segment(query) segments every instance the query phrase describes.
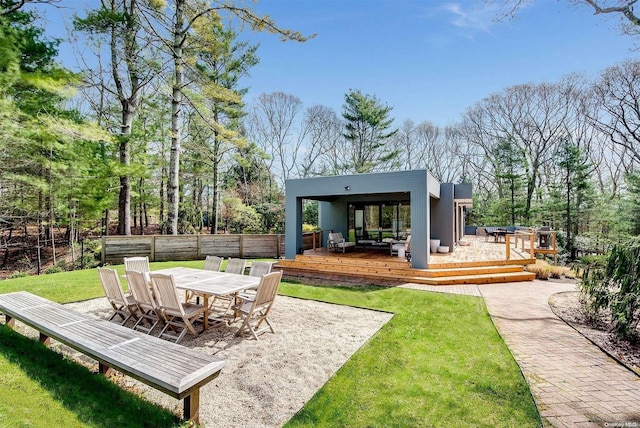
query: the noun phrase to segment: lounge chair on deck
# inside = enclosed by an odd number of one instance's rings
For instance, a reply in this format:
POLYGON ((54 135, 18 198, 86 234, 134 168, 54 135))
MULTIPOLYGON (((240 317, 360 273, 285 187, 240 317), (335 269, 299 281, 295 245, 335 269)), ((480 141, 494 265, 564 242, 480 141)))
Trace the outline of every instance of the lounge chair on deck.
POLYGON ((408 237, 407 235, 407 240, 405 241, 396 242, 395 244, 391 244, 391 255, 397 255, 399 250, 404 250, 404 254, 407 259, 411 259, 407 255, 411 253, 411 235, 409 235, 408 237))
POLYGON ((335 253, 335 251, 340 250, 344 253, 346 252, 346 249, 350 248, 355 249, 356 243, 354 242, 346 241, 341 232, 329 232, 327 244, 329 250, 333 249, 335 253))

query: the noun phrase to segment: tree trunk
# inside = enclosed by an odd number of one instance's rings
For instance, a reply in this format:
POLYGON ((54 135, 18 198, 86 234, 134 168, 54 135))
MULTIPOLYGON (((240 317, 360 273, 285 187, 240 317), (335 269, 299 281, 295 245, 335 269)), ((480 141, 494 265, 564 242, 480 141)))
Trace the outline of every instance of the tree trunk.
POLYGON ((171 126, 172 131, 171 142, 169 173, 169 180, 167 188, 168 203, 167 224, 167 233, 173 235, 177 235, 178 231, 179 187, 179 160, 181 148, 181 139, 182 125, 180 119, 182 103, 183 72, 182 45, 185 37, 184 26, 184 16, 185 0, 175 0, 173 57, 174 67, 174 79, 172 91, 171 126))

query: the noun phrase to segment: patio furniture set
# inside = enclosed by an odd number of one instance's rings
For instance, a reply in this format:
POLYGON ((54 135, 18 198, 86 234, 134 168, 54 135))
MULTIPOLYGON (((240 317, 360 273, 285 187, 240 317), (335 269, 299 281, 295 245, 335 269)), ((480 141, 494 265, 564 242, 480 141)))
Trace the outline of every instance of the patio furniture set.
POLYGON ((124 293, 116 269, 98 268, 100 278, 113 313, 109 320, 119 319, 121 326, 132 318, 136 320, 132 328, 150 334, 158 324, 164 324, 158 337, 180 342, 188 331, 197 337, 196 324, 202 322, 204 332, 211 324, 222 323, 231 314, 229 324, 241 317, 242 323, 235 335, 239 336, 247 329, 256 340, 259 334, 267 330, 275 332, 267 316, 275 299, 283 272, 271 272, 272 262, 252 262, 248 275, 244 275, 246 268, 246 259, 229 258, 225 272, 221 272, 223 258, 208 255, 203 269, 177 267, 150 272, 148 257, 133 257, 124 259, 126 280, 129 286, 129 293, 124 293), (180 299, 179 291, 185 291, 184 301, 180 299), (260 329, 264 322, 265 327, 260 329))
POLYGON ((150 272, 148 257, 125 258, 126 279, 130 292, 124 293, 116 269, 98 268, 99 275, 107 298, 114 311, 109 320, 99 319, 27 292, 0 294, 0 310, 5 316, 6 324, 13 329, 16 319, 38 331, 41 342, 49 345, 52 338, 98 361, 100 373, 105 374, 113 368, 171 396, 184 402, 184 418, 199 423, 199 389, 218 376, 226 361, 177 344, 188 331, 197 336, 196 323, 201 321, 206 331, 211 312, 219 302, 222 310, 216 321, 225 321, 222 317, 231 310, 234 322, 240 316, 242 323, 236 335, 248 329, 255 339, 264 331, 276 332, 268 317, 280 283, 282 272, 271 272, 272 263, 266 262, 253 262, 248 275, 244 275, 246 261, 242 259, 230 259, 224 272, 220 272, 222 258, 207 256, 204 269, 174 268, 150 272), (164 325, 157 338, 150 334, 159 323, 164 325), (124 327, 125 323, 132 318, 136 321, 132 328, 124 327), (178 289, 186 292, 184 302, 179 298, 178 289), (203 297, 203 305, 191 300, 203 297), (110 322, 117 318, 119 322, 110 322))
POLYGON ((407 239, 399 241, 389 238, 381 241, 371 240, 358 240, 358 242, 346 241, 341 232, 330 232, 328 236, 327 245, 328 250, 339 251, 344 253, 349 249, 355 249, 356 247, 388 250, 391 255, 398 255, 398 257, 406 257, 410 262, 410 245, 411 235, 408 235, 407 239))

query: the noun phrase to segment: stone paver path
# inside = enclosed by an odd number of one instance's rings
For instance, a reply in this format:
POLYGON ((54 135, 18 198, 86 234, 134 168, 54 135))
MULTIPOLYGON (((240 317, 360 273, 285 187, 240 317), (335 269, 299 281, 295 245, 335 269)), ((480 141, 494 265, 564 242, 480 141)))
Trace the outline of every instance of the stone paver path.
POLYGON ((397 287, 404 288, 416 289, 435 292, 452 294, 469 295, 473 296, 482 297, 477 285, 473 284, 448 285, 442 286, 435 286, 423 284, 411 283, 406 283, 397 287))
POLYGON ((640 427, 640 378, 619 364, 553 314, 548 304, 549 296, 559 292, 575 290, 575 285, 542 281, 520 283, 480 285, 479 287, 493 321, 522 370, 529 384, 545 426, 562 427, 640 427))

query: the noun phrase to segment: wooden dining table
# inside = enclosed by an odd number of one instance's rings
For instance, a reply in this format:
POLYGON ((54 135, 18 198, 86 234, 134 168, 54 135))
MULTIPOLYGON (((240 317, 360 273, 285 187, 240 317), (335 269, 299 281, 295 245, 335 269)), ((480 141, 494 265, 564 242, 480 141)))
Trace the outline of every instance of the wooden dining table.
POLYGON ((199 269, 182 267, 177 267, 152 271, 155 273, 160 273, 173 276, 176 288, 194 293, 198 295, 202 296, 205 309, 204 318, 204 329, 208 329, 209 307, 209 300, 211 297, 226 296, 233 296, 240 292, 245 291, 251 288, 256 288, 260 282, 260 278, 251 276, 199 269))

